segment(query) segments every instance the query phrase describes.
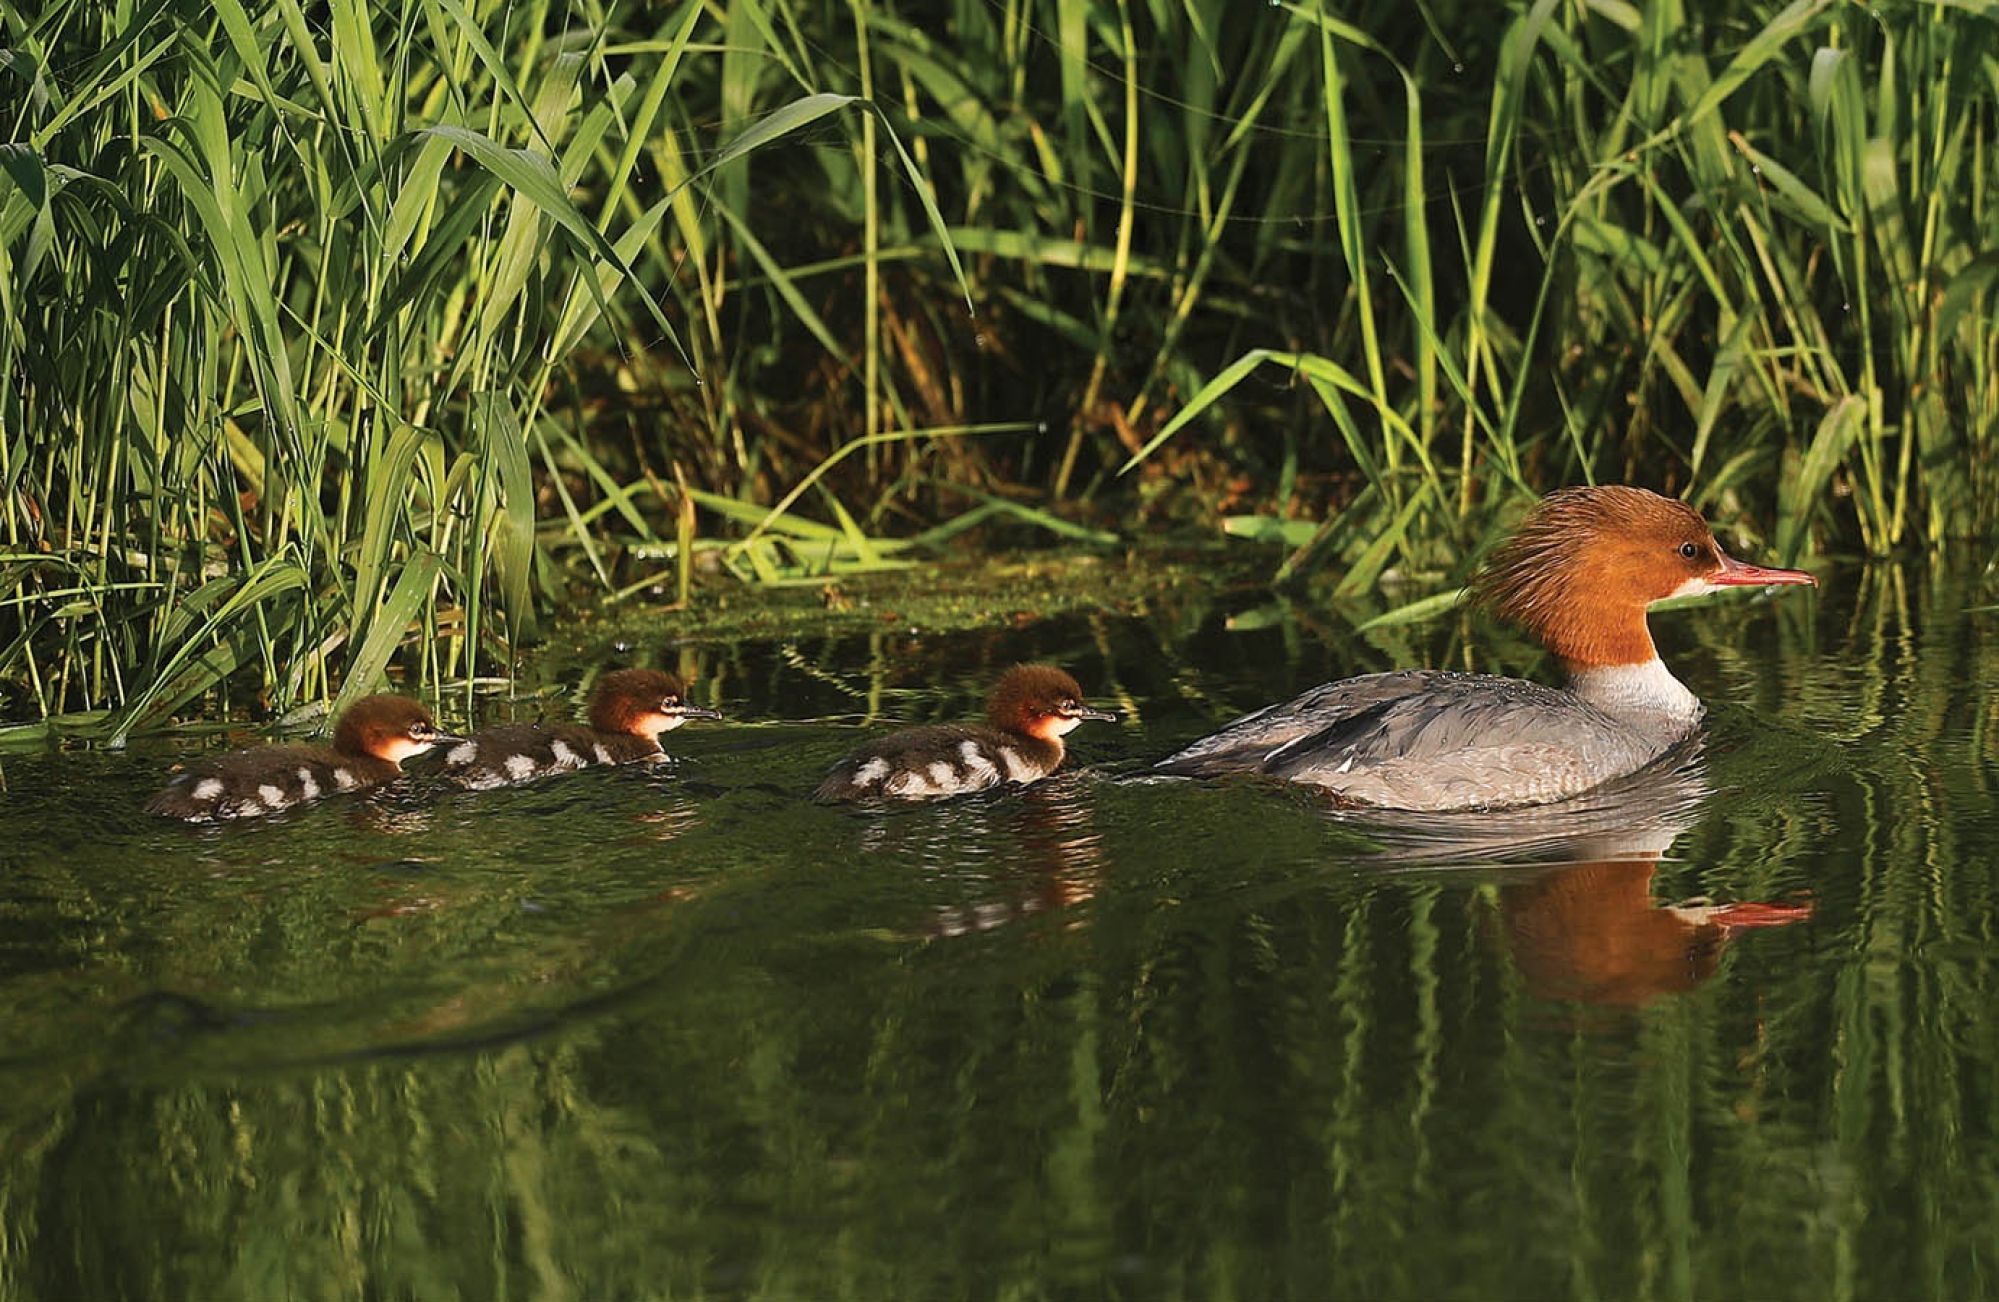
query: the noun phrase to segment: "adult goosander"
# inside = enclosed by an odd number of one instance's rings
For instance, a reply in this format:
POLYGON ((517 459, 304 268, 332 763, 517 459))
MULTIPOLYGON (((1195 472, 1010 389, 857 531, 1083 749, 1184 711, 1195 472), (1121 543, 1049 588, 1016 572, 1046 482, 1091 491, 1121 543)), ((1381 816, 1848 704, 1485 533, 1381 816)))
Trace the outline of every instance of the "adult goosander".
POLYGON ((446 753, 446 777, 465 788, 490 789, 596 765, 613 765, 665 759, 658 737, 692 719, 721 719, 720 711, 688 704, 684 684, 672 674, 650 669, 623 669, 603 675, 592 693, 589 724, 512 724, 481 730, 446 753))
POLYGON ((1115 721, 1115 714, 1088 706, 1074 677, 1049 665, 1017 665, 1003 674, 988 695, 988 725, 932 725, 906 729, 861 747, 837 764, 816 790, 815 798, 827 802, 879 797, 913 799, 964 794, 1007 782, 1032 783, 1054 772, 1066 756, 1062 737, 1086 720, 1115 721))
POLYGON ((1474 600, 1524 627, 1563 662, 1569 682, 1561 689, 1516 679, 1426 669, 1378 673, 1324 685, 1291 701, 1251 713, 1159 762, 1159 771, 1194 776, 1254 773, 1325 787, 1345 804, 1411 810, 1498 808, 1563 800, 1649 764, 1698 729, 1705 707, 1659 660, 1645 620, 1651 602, 1733 586, 1817 585, 1810 573, 1745 565, 1723 553, 1701 516, 1684 504, 1635 487, 1567 488, 1547 496, 1495 552, 1470 585, 1474 600))
POLYGON ((401 773, 401 761, 457 738, 438 730, 428 711, 418 702, 394 695, 372 695, 353 704, 340 719, 330 748, 306 745, 258 746, 192 762, 147 803, 149 813, 193 822, 222 821, 258 817, 336 793, 352 791, 390 781, 401 773))

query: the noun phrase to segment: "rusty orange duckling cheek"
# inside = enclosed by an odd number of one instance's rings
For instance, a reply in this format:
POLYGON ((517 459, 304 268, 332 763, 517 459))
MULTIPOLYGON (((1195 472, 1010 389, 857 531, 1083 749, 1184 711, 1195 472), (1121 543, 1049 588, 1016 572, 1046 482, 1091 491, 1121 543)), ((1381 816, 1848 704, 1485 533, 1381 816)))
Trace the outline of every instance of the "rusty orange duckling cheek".
POLYGON ((1033 716, 1022 729, 1026 734, 1045 741, 1055 741, 1074 730, 1081 722, 1080 718, 1066 717, 1058 713, 1047 713, 1033 716))
POLYGON ((633 720, 630 731, 635 735, 656 739, 661 734, 679 727, 684 721, 683 717, 676 715, 669 715, 657 710, 652 710, 639 715, 633 720))

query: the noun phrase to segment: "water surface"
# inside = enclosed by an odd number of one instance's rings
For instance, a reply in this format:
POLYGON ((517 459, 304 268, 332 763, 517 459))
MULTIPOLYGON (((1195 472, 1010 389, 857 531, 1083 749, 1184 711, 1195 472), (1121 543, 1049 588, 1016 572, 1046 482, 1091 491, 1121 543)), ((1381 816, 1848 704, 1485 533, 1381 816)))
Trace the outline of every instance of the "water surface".
POLYGON ((0 822, 0 1298, 1298 1297, 1971 1297, 1998 1292, 1999 698, 1993 591, 1961 570, 1888 567, 1837 574, 1826 590, 1657 617, 1661 649, 1716 712, 1704 749, 1673 770, 1559 816, 1355 823, 1293 789, 1141 780, 1142 763, 1241 710, 1352 672, 1421 663, 1546 674, 1529 647, 1457 621, 1356 637, 1339 613, 1230 594, 966 635, 895 634, 667 648, 641 629, 617 662, 692 663, 733 722, 673 734, 677 764, 464 796, 419 781, 247 826, 193 831, 137 812, 172 756, 158 747, 7 759, 0 822), (812 806, 802 796, 845 747, 892 722, 966 717, 997 669, 1029 656, 1059 660, 1128 721, 1075 734, 1079 768, 1039 787, 890 812, 812 806), (1737 929, 1716 908, 1774 905, 1737 929))

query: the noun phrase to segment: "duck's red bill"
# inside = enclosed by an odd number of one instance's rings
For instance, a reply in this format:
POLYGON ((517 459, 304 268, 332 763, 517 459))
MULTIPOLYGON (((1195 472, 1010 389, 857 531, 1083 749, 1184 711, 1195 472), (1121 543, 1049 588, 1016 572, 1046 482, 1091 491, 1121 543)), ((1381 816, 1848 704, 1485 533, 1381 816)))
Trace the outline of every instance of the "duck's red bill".
POLYGON ((1721 586, 1817 585, 1817 577, 1805 571, 1764 567, 1747 564, 1722 553, 1720 557, 1720 569, 1706 576, 1710 584, 1721 586))

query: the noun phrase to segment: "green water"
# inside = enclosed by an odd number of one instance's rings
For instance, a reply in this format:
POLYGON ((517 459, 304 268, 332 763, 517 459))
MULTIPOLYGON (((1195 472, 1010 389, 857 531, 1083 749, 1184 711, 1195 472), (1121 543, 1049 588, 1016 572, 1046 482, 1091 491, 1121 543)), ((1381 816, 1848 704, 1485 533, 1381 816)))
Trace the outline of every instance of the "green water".
MULTIPOLYGON (((993 632, 688 647, 733 723, 678 732, 670 771, 595 772, 497 794, 441 794, 422 783, 219 832, 155 823, 136 811, 172 756, 158 747, 7 759, 0 838, 0 1298, 1966 1298, 1999 1293, 1999 692, 1994 590, 1962 572, 1854 567, 1824 590, 1655 618, 1667 658, 1716 709, 1707 751, 1690 772, 1559 820, 1357 828, 1296 791, 1132 781, 1142 763, 1233 712, 1340 675, 1410 662, 1535 671, 1528 649, 1456 623, 1356 637, 1338 614, 1180 595, 1130 616, 1070 615, 993 632), (1081 769, 1038 787, 887 813, 810 806, 800 795, 865 727, 966 715, 994 669, 1027 656, 1060 660, 1128 721, 1075 734, 1081 769), (1696 900, 1781 903, 1810 918, 1732 934, 1700 925, 1696 900)), ((665 658, 642 634, 630 659, 665 658)))

